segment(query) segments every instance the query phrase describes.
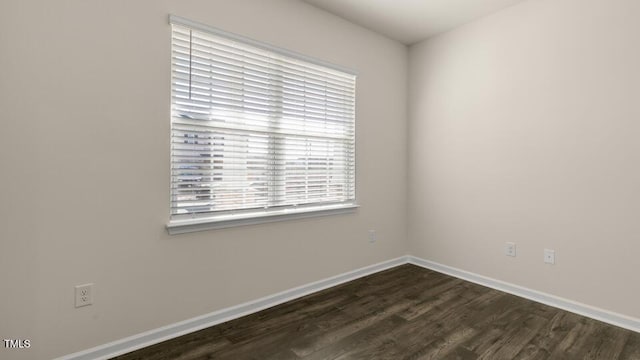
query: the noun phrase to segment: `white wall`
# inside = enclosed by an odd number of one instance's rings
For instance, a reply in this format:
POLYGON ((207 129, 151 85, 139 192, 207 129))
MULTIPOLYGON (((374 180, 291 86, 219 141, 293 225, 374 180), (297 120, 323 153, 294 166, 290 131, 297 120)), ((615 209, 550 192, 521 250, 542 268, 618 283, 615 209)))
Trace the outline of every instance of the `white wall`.
POLYGON ((21 351, 0 349, 1 359, 45 359, 81 350, 405 254, 406 246, 406 132, 407 48, 296 0, 198 0, 92 1, 76 0, 44 1, 4 0, 0 5, 0 105, 2 124, 0 135, 0 249, 0 338, 30 338, 33 347, 21 351), (167 14, 174 14, 357 70, 358 75, 357 112, 357 192, 361 207, 356 214, 335 216, 180 235, 168 236, 163 226, 168 220, 169 161, 170 31, 167 14), (73 286, 89 282, 95 283, 95 305, 78 309, 73 308, 73 286), (377 229, 380 241, 369 245, 366 230, 377 229))
POLYGON ((636 278, 640 263, 640 140, 640 2, 636 0, 530 0, 410 47, 409 254, 638 318, 640 314, 640 286, 636 278), (542 264, 544 247, 556 249, 557 265, 542 264), (502 253, 506 241, 517 242, 518 257, 510 258, 502 253))

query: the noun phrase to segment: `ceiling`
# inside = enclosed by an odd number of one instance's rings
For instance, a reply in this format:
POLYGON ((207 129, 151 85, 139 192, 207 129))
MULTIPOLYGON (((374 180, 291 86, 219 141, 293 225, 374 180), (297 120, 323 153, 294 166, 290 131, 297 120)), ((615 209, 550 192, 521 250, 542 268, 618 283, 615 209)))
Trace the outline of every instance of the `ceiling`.
POLYGON ((406 44, 412 44, 439 33, 492 13, 524 0, 301 0, 348 20, 406 44))

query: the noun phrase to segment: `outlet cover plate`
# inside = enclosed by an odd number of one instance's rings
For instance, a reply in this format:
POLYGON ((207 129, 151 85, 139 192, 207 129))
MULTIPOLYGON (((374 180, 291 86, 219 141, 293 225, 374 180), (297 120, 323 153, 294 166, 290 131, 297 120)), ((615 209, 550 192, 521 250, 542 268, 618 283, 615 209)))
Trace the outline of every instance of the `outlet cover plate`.
POLYGON ((76 308, 85 306, 93 304, 93 284, 91 283, 87 284, 75 286, 75 306, 76 308))
POLYGON ((377 235, 376 230, 369 230, 368 233, 368 239, 370 243, 375 243, 377 240, 377 235))
POLYGON ((555 251, 551 249, 544 249, 544 263, 551 264, 555 264, 555 251))
POLYGON ((513 257, 517 256, 516 255, 516 244, 512 242, 506 242, 505 245, 505 255, 513 257))

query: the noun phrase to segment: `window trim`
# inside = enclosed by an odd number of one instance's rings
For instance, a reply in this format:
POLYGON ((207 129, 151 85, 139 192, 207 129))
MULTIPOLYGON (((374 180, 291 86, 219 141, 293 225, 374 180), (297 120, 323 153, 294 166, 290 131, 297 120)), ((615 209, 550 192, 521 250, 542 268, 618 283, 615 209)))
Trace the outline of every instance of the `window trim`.
POLYGON ((247 213, 222 215, 218 215, 214 217, 205 217, 189 219, 171 220, 166 226, 168 233, 172 235, 201 231, 243 226, 291 220, 333 215, 353 213, 360 207, 355 203, 347 203, 349 204, 316 206, 297 209, 288 208, 280 210, 258 211, 247 213))
MULTIPOLYGON (((351 201, 343 203, 323 204, 312 204, 293 208, 289 207, 278 210, 271 208, 267 210, 260 209, 247 211, 246 210, 232 211, 211 216, 197 216, 190 218, 169 219, 166 225, 167 232, 172 235, 218 229, 268 223, 291 220, 342 214, 355 213, 359 207, 357 200, 358 191, 355 191, 355 198, 351 201)), ((357 72, 351 69, 317 59, 298 53, 264 43, 239 35, 222 30, 184 18, 174 15, 169 15, 169 23, 189 27, 193 29, 207 32, 249 45, 310 63, 318 65, 356 76, 357 72)), ((357 160, 354 167, 357 174, 357 160)), ((354 187, 356 184, 357 175, 354 179, 354 187)))

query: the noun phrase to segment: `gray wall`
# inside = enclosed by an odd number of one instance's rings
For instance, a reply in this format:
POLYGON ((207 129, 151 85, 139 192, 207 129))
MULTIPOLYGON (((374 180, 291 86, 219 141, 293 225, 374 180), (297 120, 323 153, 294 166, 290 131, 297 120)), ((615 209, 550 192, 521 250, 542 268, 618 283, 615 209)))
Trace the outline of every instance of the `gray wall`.
POLYGON ((0 359, 44 359, 74 352, 406 254, 406 131, 407 47, 298 1, 276 0, 85 1, 77 0, 45 1, 4 0, 0 5, 0 108, 2 112, 0 195, 0 272, 3 276, 0 300, 0 335, 4 338, 31 338, 32 348, 21 351, 0 349, 0 359), (357 115, 357 188, 360 210, 352 214, 171 236, 163 229, 169 218, 169 155, 170 39, 169 14, 174 14, 353 69, 358 72, 357 115), (74 309, 73 286, 89 282, 95 283, 94 306, 74 309), (379 242, 368 244, 367 230, 377 229, 379 242))
POLYGON ((635 278, 640 264, 640 168, 640 67, 640 3, 636 0, 529 0, 414 46, 410 50, 409 253, 433 261, 630 316, 640 318, 640 285, 635 278), (556 249, 556 266, 543 264, 543 248, 556 249), (518 257, 505 257, 503 247, 508 240, 517 243, 518 257))

